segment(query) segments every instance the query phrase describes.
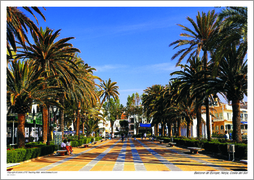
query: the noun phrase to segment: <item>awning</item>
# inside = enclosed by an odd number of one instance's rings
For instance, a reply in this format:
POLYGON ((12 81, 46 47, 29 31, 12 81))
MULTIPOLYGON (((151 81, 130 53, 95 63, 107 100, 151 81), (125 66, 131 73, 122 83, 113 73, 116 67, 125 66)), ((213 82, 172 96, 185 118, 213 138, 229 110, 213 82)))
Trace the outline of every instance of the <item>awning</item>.
POLYGON ((149 127, 150 129, 151 125, 152 124, 146 124, 140 123, 140 127, 149 127))
POLYGON ((245 121, 241 121, 241 124, 249 124, 245 121))

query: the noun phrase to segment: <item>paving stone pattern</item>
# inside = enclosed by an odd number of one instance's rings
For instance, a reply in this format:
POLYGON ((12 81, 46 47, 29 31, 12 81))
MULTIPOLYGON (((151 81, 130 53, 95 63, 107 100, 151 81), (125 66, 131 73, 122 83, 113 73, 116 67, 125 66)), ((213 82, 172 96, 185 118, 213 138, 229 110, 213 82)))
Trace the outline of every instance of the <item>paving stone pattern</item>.
POLYGON ((67 155, 63 156, 56 156, 54 155, 41 157, 27 162, 21 162, 20 165, 14 167, 12 171, 240 171, 247 171, 247 165, 238 162, 234 162, 216 158, 203 153, 195 154, 190 154, 188 149, 176 146, 172 147, 169 147, 164 144, 161 144, 157 141, 153 141, 128 138, 122 142, 121 139, 115 139, 109 140, 92 145, 86 148, 79 148, 73 147, 74 153, 72 156, 67 155))

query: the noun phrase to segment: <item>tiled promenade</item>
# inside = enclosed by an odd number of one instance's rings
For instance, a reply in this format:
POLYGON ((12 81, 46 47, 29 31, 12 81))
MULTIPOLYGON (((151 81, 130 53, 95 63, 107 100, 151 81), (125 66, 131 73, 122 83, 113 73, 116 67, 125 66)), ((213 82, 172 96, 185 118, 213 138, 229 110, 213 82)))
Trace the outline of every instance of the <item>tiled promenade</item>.
POLYGON ((88 171, 247 171, 247 165, 238 162, 234 162, 221 159, 214 158, 203 153, 195 154, 190 154, 188 149, 177 147, 169 147, 165 144, 161 145, 156 141, 143 140, 139 139, 135 140, 132 138, 123 142, 119 139, 108 140, 92 145, 87 148, 73 148, 74 151, 72 156, 67 155, 65 156, 53 156, 55 155, 46 156, 24 162, 19 165, 14 167, 12 171, 88 171))

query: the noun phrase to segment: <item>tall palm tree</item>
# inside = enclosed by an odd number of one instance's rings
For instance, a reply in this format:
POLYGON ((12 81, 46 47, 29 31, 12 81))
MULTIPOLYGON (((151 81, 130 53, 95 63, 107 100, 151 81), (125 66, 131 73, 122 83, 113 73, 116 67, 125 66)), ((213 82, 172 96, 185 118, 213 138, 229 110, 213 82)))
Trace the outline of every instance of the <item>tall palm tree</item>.
POLYGON ((245 7, 225 7, 227 8, 223 9, 219 15, 220 23, 220 39, 213 57, 213 61, 215 61, 214 66, 213 75, 216 75, 217 70, 220 63, 221 57, 222 57, 229 52, 227 52, 228 49, 224 47, 230 46, 231 42, 237 43, 241 46, 247 46, 248 41, 247 34, 247 29, 248 25, 247 20, 248 20, 247 15, 247 8, 245 7))
POLYGON ((233 34, 238 34, 238 41, 239 39, 243 42, 247 42, 247 26, 248 28, 247 22, 248 18, 247 17, 248 12, 247 11, 247 7, 228 7, 224 9, 223 9, 219 15, 219 17, 222 21, 221 25, 220 26, 221 31, 227 31, 227 32, 229 36, 233 34))
MULTIPOLYGON (((34 44, 30 44, 26 49, 18 51, 17 59, 25 58, 23 59, 29 59, 32 61, 33 71, 37 71, 41 70, 46 73, 43 74, 45 78, 46 78, 52 75, 59 75, 61 81, 64 81, 64 83, 68 88, 73 80, 78 81, 74 74, 73 75, 72 69, 77 70, 77 67, 73 61, 73 56, 74 58, 76 52, 81 52, 77 48, 73 48, 71 43, 66 43, 74 37, 64 38, 57 41, 55 40, 59 35, 60 30, 57 30, 54 34, 52 30, 47 27, 45 31, 41 28, 39 32, 34 32, 36 31, 31 30, 31 34, 34 42, 34 44)), ((48 108, 44 106, 43 111, 43 142, 46 142, 47 138, 47 128, 48 130, 47 124, 48 108)), ((45 84, 43 88, 47 88, 45 84)))
MULTIPOLYGON (((147 117, 151 117, 153 118, 152 125, 155 126, 155 135, 158 136, 158 124, 161 123, 164 127, 165 123, 164 112, 164 105, 165 105, 163 101, 164 86, 160 85, 152 85, 154 86, 147 88, 148 89, 144 90, 144 93, 142 97, 142 104, 147 115, 147 117)), ((164 135, 164 131, 162 134, 164 135)))
MULTIPOLYGON (((32 20, 25 15, 21 10, 16 7, 12 7, 10 6, 8 7, 7 8, 7 48, 8 51, 7 60, 12 59, 13 59, 13 51, 16 52, 17 50, 16 42, 20 43, 25 49, 26 47, 26 42, 29 42, 26 33, 28 33, 28 29, 32 29, 37 32, 38 32, 38 28, 37 27, 32 20)), ((39 9, 38 7, 23 7, 23 9, 30 13, 36 20, 38 25, 38 21, 35 15, 32 10, 36 12, 46 21, 45 17, 39 9)))
POLYGON ((221 92, 226 96, 229 101, 232 101, 233 115, 233 139, 238 142, 242 141, 241 133, 241 129, 240 106, 240 101, 244 98, 244 94, 247 95, 247 60, 245 59, 247 52, 247 47, 242 46, 238 46, 233 43, 227 48, 231 49, 228 52, 222 59, 218 70, 217 77, 214 79, 209 80, 209 87, 221 92))
POLYGON ((25 147, 25 113, 29 112, 33 103, 34 102, 43 104, 46 103, 54 105, 59 105, 52 101, 48 100, 48 97, 53 97, 62 89, 60 88, 51 86, 44 89, 42 87, 56 77, 54 76, 46 79, 42 76, 43 72, 42 70, 37 71, 33 71, 33 67, 31 62, 26 61, 12 61, 7 69, 7 91, 8 97, 7 102, 11 107, 12 112, 18 113, 18 147, 25 147))
POLYGON ((197 93, 196 88, 201 82, 203 70, 202 61, 201 63, 200 58, 196 58, 194 57, 190 60, 189 61, 190 65, 184 65, 180 64, 180 66, 184 69, 182 70, 173 72, 171 75, 179 75, 175 78, 172 78, 171 81, 174 81, 173 85, 174 89, 178 91, 178 93, 174 91, 174 94, 178 94, 176 98, 177 102, 184 101, 189 105, 193 105, 191 104, 194 103, 196 111, 198 129, 197 134, 199 139, 200 138, 202 133, 201 112, 202 100, 204 96, 202 96, 202 92, 198 91, 197 93), (188 101, 185 100, 188 99, 188 101))
MULTIPOLYGON (((182 39, 184 40, 179 40, 175 41, 168 46, 176 45, 174 49, 184 45, 189 45, 189 47, 180 50, 171 58, 174 59, 181 54, 181 55, 177 63, 177 65, 185 58, 187 54, 189 54, 189 58, 187 59, 187 63, 191 58, 193 56, 199 57, 200 52, 202 51, 203 53, 203 58, 202 58, 205 70, 207 68, 208 58, 208 52, 212 53, 214 50, 217 41, 219 36, 218 35, 220 26, 219 25, 220 22, 217 14, 215 14, 215 10, 211 10, 206 15, 203 11, 201 15, 198 11, 198 15, 196 17, 196 23, 192 18, 188 17, 187 16, 187 20, 193 25, 194 31, 189 28, 182 25, 178 25, 184 28, 182 29, 188 33, 184 33, 180 34, 182 36, 187 38, 191 38, 190 40, 182 39)), ((209 140, 211 139, 210 126, 209 107, 209 103, 208 98, 209 94, 206 94, 205 104, 206 108, 206 115, 208 139, 209 140)), ((206 81, 206 77, 204 80, 206 81)))
POLYGON ((109 100, 112 96, 114 99, 114 100, 118 99, 119 91, 118 93, 119 86, 116 86, 117 82, 111 82, 111 81, 110 77, 108 81, 107 80, 102 82, 100 86, 101 86, 102 90, 99 92, 100 96, 100 98, 103 98, 101 104, 101 108, 106 99, 109 101, 109 100))
POLYGON ((76 129, 77 127, 76 134, 79 138, 79 134, 80 114, 80 110, 83 109, 81 106, 85 106, 86 108, 85 109, 90 106, 95 106, 99 99, 97 95, 96 88, 96 84, 98 87, 94 80, 96 79, 100 79, 95 76, 93 76, 93 72, 94 68, 92 68, 83 62, 81 58, 75 58, 74 62, 77 66, 78 67, 78 71, 74 73, 77 79, 78 79, 78 84, 77 82, 73 82, 71 88, 72 95, 77 105, 77 119, 76 124, 77 122, 76 129))

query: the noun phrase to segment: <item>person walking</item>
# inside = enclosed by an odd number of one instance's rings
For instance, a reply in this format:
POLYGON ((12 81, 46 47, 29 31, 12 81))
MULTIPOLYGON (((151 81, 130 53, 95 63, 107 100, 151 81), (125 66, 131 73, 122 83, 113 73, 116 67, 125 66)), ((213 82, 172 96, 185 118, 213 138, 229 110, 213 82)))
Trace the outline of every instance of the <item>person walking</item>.
POLYGON ((225 140, 229 140, 229 135, 227 131, 225 131, 225 135, 224 136, 225 140))
POLYGON ((122 135, 122 143, 124 140, 124 133, 122 133, 121 137, 122 135))

